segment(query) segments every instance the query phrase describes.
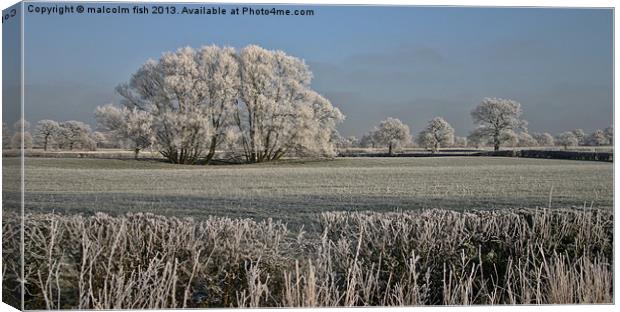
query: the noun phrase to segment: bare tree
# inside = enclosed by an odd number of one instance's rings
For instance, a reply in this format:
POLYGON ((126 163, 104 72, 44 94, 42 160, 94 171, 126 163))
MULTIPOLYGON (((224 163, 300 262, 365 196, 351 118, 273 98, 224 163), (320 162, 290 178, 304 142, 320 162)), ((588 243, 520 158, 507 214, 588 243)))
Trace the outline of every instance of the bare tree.
POLYGON ((521 104, 515 101, 509 99, 493 98, 484 98, 482 102, 471 112, 472 117, 477 127, 476 131, 481 135, 488 137, 493 144, 494 150, 498 151, 505 139, 512 136, 506 132, 510 131, 525 130, 526 122, 520 119, 522 114, 521 104))
POLYGON ((441 147, 452 145, 454 142, 454 130, 450 124, 441 117, 436 117, 429 121, 425 129, 419 134, 418 138, 418 142, 420 145, 430 149, 433 154, 441 147))
POLYGON ((579 142, 577 136, 572 132, 564 132, 560 134, 559 134, 556 139, 556 144, 557 144, 564 147, 564 149, 568 149, 568 147, 577 146, 579 142))
POLYGON ((381 122, 377 128, 373 132, 374 139, 378 145, 387 146, 389 154, 393 156, 393 148, 407 144, 411 141, 411 136, 409 128, 406 124, 403 123, 398 119, 390 117, 385 120, 381 122))
POLYGON ((60 125, 57 121, 51 120, 41 120, 37 123, 36 132, 36 137, 37 139, 43 147, 44 151, 47 151, 49 146, 54 139, 59 133, 60 129, 60 125))

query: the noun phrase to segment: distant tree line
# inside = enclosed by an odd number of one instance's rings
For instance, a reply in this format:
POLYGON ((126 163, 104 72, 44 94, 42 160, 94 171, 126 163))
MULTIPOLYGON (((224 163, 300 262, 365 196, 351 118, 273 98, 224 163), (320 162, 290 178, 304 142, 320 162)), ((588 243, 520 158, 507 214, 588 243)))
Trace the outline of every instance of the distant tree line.
POLYGON ((99 147, 105 147, 107 140, 106 135, 100 132, 92 131, 90 126, 82 122, 73 120, 60 122, 51 120, 40 120, 32 130, 29 121, 23 120, 19 120, 13 124, 13 135, 4 122, 3 125, 3 148, 7 149, 12 148, 20 148, 23 137, 24 148, 29 149, 36 147, 45 150, 95 150, 99 147), (31 133, 33 130, 34 136, 31 133))
POLYGON ((582 129, 564 132, 554 136, 548 133, 528 133, 527 122, 521 118, 522 113, 521 104, 513 100, 497 98, 485 98, 471 113, 475 128, 467 137, 456 136, 453 128, 443 117, 436 117, 430 120, 422 131, 414 139, 410 134, 410 130, 408 126, 398 119, 388 117, 372 130, 361 137, 340 137, 337 133, 334 139, 340 149, 356 147, 365 148, 387 148, 391 155, 396 147, 418 146, 425 148, 434 153, 440 149, 448 147, 457 148, 467 147, 478 148, 489 146, 499 151, 500 147, 537 147, 560 146, 566 148, 577 146, 598 146, 613 145, 613 125, 603 129, 598 129, 587 135, 582 129))
POLYGON ((217 152, 252 163, 277 160, 287 156, 334 156, 338 149, 356 147, 371 148, 386 148, 391 155, 399 148, 418 145, 434 153, 445 147, 492 147, 496 150, 505 147, 561 146, 567 149, 574 146, 600 146, 613 144, 613 126, 587 134, 581 129, 564 132, 554 136, 548 133, 529 133, 526 121, 522 119, 522 105, 514 100, 497 98, 485 98, 470 112, 475 128, 467 137, 456 136, 454 128, 442 116, 429 120, 421 132, 414 136, 406 124, 395 118, 387 118, 360 138, 352 137, 342 138, 335 128, 344 119, 344 115, 325 98, 310 88, 312 73, 304 61, 280 51, 267 50, 255 45, 250 45, 238 51, 230 47, 207 46, 197 50, 188 47, 165 53, 157 60, 149 60, 138 69, 127 82, 119 85, 116 90, 122 98, 120 105, 109 104, 97 107, 94 113, 99 131, 93 131, 89 125, 75 120, 66 121, 40 120, 33 130, 27 121, 21 120, 13 125, 13 135, 3 122, 3 136, 4 148, 18 148, 23 140, 25 148, 37 147, 46 150, 94 150, 100 147, 132 149, 136 158, 145 149, 156 151, 172 163, 185 164, 208 163, 217 152))

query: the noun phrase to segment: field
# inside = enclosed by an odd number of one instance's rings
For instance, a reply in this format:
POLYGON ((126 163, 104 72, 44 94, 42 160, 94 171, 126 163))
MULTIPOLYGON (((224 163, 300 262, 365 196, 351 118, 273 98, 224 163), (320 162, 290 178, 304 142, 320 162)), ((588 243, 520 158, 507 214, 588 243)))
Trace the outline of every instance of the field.
MULTIPOLYGON (((26 210, 36 212, 83 213, 105 212, 115 214, 130 212, 149 212, 166 215, 204 217, 210 215, 259 218, 280 218, 287 222, 297 223, 324 211, 346 211, 357 210, 390 211, 438 208, 455 210, 551 207, 597 207, 610 208, 613 204, 613 172, 611 163, 506 158, 445 157, 441 158, 341 158, 325 161, 286 161, 278 163, 250 165, 182 166, 153 161, 94 159, 55 159, 27 158, 25 171, 26 197, 26 210)), ((5 178, 14 174, 18 167, 18 159, 5 159, 5 178)), ((5 196, 5 205, 17 204, 9 196, 5 196)))
MULTIPOLYGON (((339 158, 332 160, 287 160, 274 163, 241 165, 182 166, 151 160, 86 159, 72 158, 25 158, 25 308, 30 309, 82 308, 89 309, 215 307, 415 305, 593 303, 613 303, 613 163, 602 162, 494 157, 438 157, 434 158, 339 158)), ((19 216, 14 212, 19 206, 19 189, 14 178, 19 172, 19 158, 4 158, 3 162, 3 266, 4 300, 17 307, 19 300, 19 216)))

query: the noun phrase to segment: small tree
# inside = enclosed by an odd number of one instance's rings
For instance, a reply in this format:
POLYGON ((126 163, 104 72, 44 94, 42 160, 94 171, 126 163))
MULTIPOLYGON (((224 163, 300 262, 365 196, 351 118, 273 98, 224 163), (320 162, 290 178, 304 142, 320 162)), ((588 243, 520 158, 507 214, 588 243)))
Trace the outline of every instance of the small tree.
POLYGON ((593 146, 601 146, 609 144, 609 142, 607 136, 606 136, 604 131, 600 129, 597 129, 587 137, 585 141, 586 145, 593 146))
POLYGON ((78 146, 82 148, 91 146, 92 142, 90 138, 90 134, 91 130, 90 126, 82 122, 78 121, 71 120, 71 121, 62 122, 60 125, 59 135, 58 135, 61 147, 67 147, 71 150, 78 146))
POLYGON ((26 149, 31 149, 33 145, 33 140, 32 135, 28 132, 16 132, 11 139, 11 144, 14 149, 19 149, 21 148, 22 140, 22 135, 23 137, 23 148, 26 149))
POLYGON ((520 119, 522 114, 521 104, 515 101, 509 99, 493 98, 485 98, 471 113, 474 123, 477 127, 476 131, 481 135, 488 137, 493 144, 494 150, 498 151, 501 145, 508 138, 512 137, 507 133, 519 130, 525 130, 526 122, 520 119))
POLYGON ((578 145, 585 145, 586 143, 586 135, 583 129, 576 129, 571 132, 574 134, 578 141, 578 145))
POLYGON ((363 135, 359 141, 359 145, 360 147, 371 148, 375 148, 376 146, 375 137, 373 131, 371 131, 363 135))
POLYGON ((387 146, 389 154, 393 156, 393 150, 395 147, 405 145, 411 141, 411 137, 409 127, 403 123, 398 119, 390 117, 380 123, 376 130, 374 130, 374 138, 376 142, 380 145, 387 146))
POLYGON ((555 145, 555 141, 552 135, 548 133, 544 132, 546 133, 536 133, 532 136, 537 142, 539 146, 543 146, 547 147, 555 145))
POLYGON ((453 146, 456 147, 467 147, 468 145, 468 139, 467 137, 455 136, 454 138, 454 142, 453 146))
POLYGON ((468 145, 473 147, 478 148, 482 147, 488 144, 488 137, 484 132, 479 129, 475 129, 469 134, 468 138, 467 136, 468 145))
POLYGON ((525 132, 521 132, 517 135, 518 137, 518 146, 523 147, 530 147, 537 146, 538 144, 537 140, 534 139, 529 133, 525 132))
POLYGON ((95 148, 99 148, 103 146, 107 141, 107 138, 105 134, 101 132, 95 131, 96 132, 92 132, 90 136, 93 141, 95 144, 95 148))
POLYGON ((3 122, 2 127, 2 137, 3 143, 2 147, 5 149, 7 149, 11 148, 11 138, 9 130, 5 122, 3 122))
POLYGON ((560 134, 559 134, 557 138, 556 139, 556 144, 557 144, 564 147, 564 149, 568 149, 568 147, 577 146, 579 142, 577 136, 572 132, 564 132, 560 134))
POLYGON ((32 148, 33 140, 32 136, 29 131, 28 131, 30 127, 30 123, 23 119, 19 119, 21 120, 16 121, 13 125, 15 132, 11 139, 11 144, 14 149, 18 149, 22 148, 22 138, 23 140, 23 148, 28 149, 32 148))
POLYGON ((43 146, 44 151, 47 151, 49 146, 54 139, 59 133, 60 128, 60 124, 58 122, 51 120, 42 120, 37 123, 36 132, 36 138, 39 143, 43 146))
POLYGON ((613 145, 614 143, 614 126, 612 125, 604 129, 604 133, 606 138, 608 142, 608 144, 613 145))
POLYGON ((101 128, 109 133, 114 138, 119 141, 128 141, 134 152, 134 158, 138 159, 140 151, 151 146, 153 140, 152 123, 152 116, 145 111, 141 111, 135 108, 129 109, 126 107, 119 108, 109 104, 101 107, 97 107, 95 114, 96 119, 101 128))
POLYGON ((435 153, 440 147, 452 145, 454 142, 454 130, 450 124, 441 117, 436 117, 429 121, 425 129, 419 134, 418 139, 418 143, 422 146, 431 149, 431 153, 435 153))

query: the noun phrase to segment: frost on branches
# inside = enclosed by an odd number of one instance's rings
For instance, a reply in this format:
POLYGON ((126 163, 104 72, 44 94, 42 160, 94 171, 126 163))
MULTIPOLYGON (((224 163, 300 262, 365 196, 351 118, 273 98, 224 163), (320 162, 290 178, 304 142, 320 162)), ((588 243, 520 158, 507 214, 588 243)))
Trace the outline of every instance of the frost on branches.
POLYGON ((432 153, 437 152, 440 147, 444 147, 453 145, 455 140, 454 135, 454 130, 452 126, 446 121, 441 117, 436 117, 429 121, 425 129, 419 134, 418 139, 418 143, 425 148, 430 149, 432 153))
POLYGON ((498 151, 502 143, 514 144, 516 135, 515 132, 519 130, 525 130, 527 122, 520 119, 522 114, 521 104, 513 100, 497 98, 484 98, 480 104, 471 112, 472 117, 477 127, 472 133, 472 138, 479 140, 487 140, 493 144, 494 150, 498 151))
POLYGON ((166 53, 158 60, 149 60, 136 71, 128 82, 118 86, 117 91, 123 97, 122 108, 110 107, 99 107, 96 112, 100 124, 116 135, 134 143, 136 152, 150 144, 172 163, 194 164, 200 161, 209 162, 214 156, 217 149, 224 149, 230 153, 240 153, 247 162, 260 162, 280 159, 286 155, 304 156, 309 155, 334 155, 334 146, 330 139, 337 123, 344 119, 342 113, 327 100, 310 88, 312 74, 304 62, 281 51, 270 51, 251 44, 238 52, 228 47, 207 46, 197 50, 188 47, 166 53))

